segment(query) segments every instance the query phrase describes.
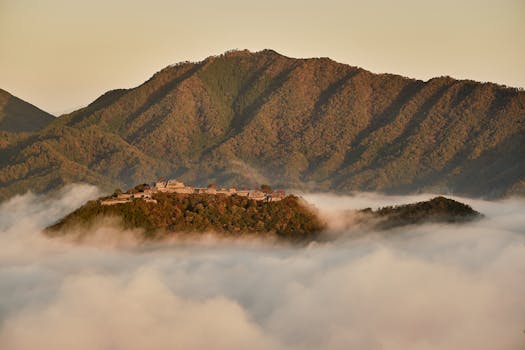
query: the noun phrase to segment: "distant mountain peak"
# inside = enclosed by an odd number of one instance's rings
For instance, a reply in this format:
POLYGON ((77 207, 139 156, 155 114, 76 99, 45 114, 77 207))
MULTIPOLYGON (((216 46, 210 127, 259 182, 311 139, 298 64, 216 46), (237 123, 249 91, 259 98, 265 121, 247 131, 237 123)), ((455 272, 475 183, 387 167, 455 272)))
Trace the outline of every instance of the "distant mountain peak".
POLYGON ((22 132, 31 132, 39 130, 43 128, 53 121, 55 117, 33 105, 16 97, 4 90, 0 89, 0 131, 4 131, 17 133, 22 132))

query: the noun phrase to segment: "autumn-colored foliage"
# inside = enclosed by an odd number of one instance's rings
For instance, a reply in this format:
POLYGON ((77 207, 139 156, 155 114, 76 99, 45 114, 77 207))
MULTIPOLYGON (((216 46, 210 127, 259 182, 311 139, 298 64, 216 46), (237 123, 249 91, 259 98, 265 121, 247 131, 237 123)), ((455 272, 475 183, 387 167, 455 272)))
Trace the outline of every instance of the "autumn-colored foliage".
POLYGON ((57 232, 65 233, 80 227, 90 227, 103 217, 119 217, 125 229, 140 228, 144 230, 146 238, 155 238, 177 233, 208 233, 212 232, 225 236, 249 234, 264 236, 270 234, 289 240, 313 239, 324 227, 323 223, 307 204, 302 202, 297 196, 289 195, 280 201, 274 202, 257 201, 236 195, 231 196, 221 195, 196 194, 156 193, 154 197, 158 203, 154 203, 138 200, 128 203, 112 205, 101 205, 98 200, 89 202, 46 230, 50 233, 57 232))
POLYGON ((44 192, 72 182, 86 182, 96 184, 109 192, 118 187, 126 188, 145 180, 153 181, 161 176, 174 177, 201 186, 213 183, 253 188, 265 183, 273 187, 325 191, 375 190, 400 193, 423 191, 494 197, 525 191, 525 92, 494 84, 440 77, 425 82, 389 74, 374 74, 363 69, 335 62, 327 58, 303 59, 288 58, 270 50, 254 53, 242 51, 211 57, 201 62, 177 64, 163 69, 142 85, 132 89, 110 91, 85 108, 60 117, 42 130, 24 137, 10 137, 0 145, 0 198, 29 190, 44 192))

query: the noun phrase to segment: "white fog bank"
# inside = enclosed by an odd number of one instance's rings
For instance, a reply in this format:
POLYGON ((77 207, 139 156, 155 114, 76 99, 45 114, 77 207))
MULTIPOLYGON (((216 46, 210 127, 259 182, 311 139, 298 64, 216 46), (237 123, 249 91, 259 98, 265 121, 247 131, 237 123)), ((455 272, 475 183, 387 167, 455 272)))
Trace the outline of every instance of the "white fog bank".
MULTIPOLYGON (((482 220, 462 225, 424 225, 401 228, 388 233, 359 235, 349 231, 335 241, 294 248, 250 241, 174 243, 150 246, 116 245, 77 245, 43 236, 40 230, 99 193, 95 187, 80 185, 63 189, 59 196, 49 197, 26 194, 0 204, 0 350, 45 349, 109 350, 220 349, 380 349, 514 350, 525 348, 525 202, 520 199, 490 202, 460 198, 487 216, 482 220)), ((364 193, 351 196, 316 194, 304 195, 328 218, 341 216, 345 210, 390 205, 429 199, 431 195, 408 197, 364 193)), ((100 228, 97 236, 123 234, 114 228, 100 228)))

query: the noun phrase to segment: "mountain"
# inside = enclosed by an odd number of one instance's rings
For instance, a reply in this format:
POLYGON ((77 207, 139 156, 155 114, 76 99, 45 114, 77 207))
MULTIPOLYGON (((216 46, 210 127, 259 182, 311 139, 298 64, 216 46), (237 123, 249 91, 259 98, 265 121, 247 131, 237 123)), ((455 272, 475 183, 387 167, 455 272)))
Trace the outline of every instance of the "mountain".
MULTIPOLYGON (((116 219, 123 229, 139 229, 141 240, 160 239, 188 233, 206 234, 211 232, 220 236, 270 237, 300 242, 317 239, 329 239, 331 235, 325 235, 328 225, 307 202, 293 195, 289 195, 277 201, 256 200, 236 194, 229 195, 224 194, 147 192, 148 197, 135 197, 135 199, 123 200, 118 193, 90 201, 45 229, 45 233, 52 237, 83 232, 93 232, 92 228, 109 219, 116 219)), ((388 230, 403 226, 427 223, 463 223, 483 218, 482 214, 472 209, 469 205, 440 196, 427 201, 380 208, 376 210, 369 208, 356 211, 349 211, 349 219, 344 225, 344 230, 358 233, 364 230, 388 230)), ((150 188, 140 184, 141 192, 150 188)), ((127 191, 129 195, 134 191, 127 191)))
POLYGON ((409 204, 385 207, 375 210, 368 208, 359 211, 360 217, 359 222, 365 225, 369 224, 372 228, 385 230, 397 227, 408 225, 426 223, 461 223, 483 218, 482 214, 474 210, 468 205, 442 196, 438 196, 430 200, 409 204))
POLYGON ((136 88, 109 91, 86 107, 53 120, 46 128, 21 138, 13 138, 0 148, 0 196, 4 197, 30 189, 39 192, 51 190, 67 183, 80 181, 97 184, 108 191, 164 177, 174 177, 198 185, 215 182, 227 185, 245 185, 252 187, 264 183, 278 187, 320 191, 374 190, 395 193, 426 191, 472 196, 497 197, 525 192, 525 91, 500 85, 441 77, 423 81, 390 74, 374 74, 363 69, 335 62, 327 58, 296 59, 283 56, 271 50, 257 52, 233 51, 195 63, 185 62, 167 67, 136 88))
POLYGON ((195 233, 199 234, 212 233, 222 236, 271 237, 299 242, 316 238, 325 228, 325 224, 311 209, 309 205, 295 196, 289 195, 281 200, 273 202, 259 201, 238 195, 192 194, 164 193, 158 192, 153 194, 153 200, 149 201, 138 199, 125 203, 110 205, 103 205, 104 197, 87 203, 45 230, 49 236, 57 236, 73 232, 77 233, 80 228, 92 233, 91 228, 106 218, 118 218, 124 229, 140 229, 143 233, 141 239, 158 239, 186 233, 195 233))
POLYGON ((36 131, 43 128, 53 121, 55 117, 48 113, 38 108, 33 105, 18 98, 1 89, 0 90, 0 132, 10 132, 15 133, 36 131))

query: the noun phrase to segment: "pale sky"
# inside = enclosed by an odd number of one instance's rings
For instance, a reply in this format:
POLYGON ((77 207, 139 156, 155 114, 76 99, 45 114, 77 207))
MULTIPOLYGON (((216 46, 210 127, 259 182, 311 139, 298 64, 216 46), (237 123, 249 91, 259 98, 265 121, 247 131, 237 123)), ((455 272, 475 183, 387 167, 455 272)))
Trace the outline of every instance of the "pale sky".
POLYGON ((455 78, 490 81, 517 87, 525 87, 525 0, 315 0, 225 0, 221 1, 203 0, 180 1, 176 0, 0 0, 0 87, 45 110, 57 115, 86 105, 109 89, 135 87, 167 65, 186 60, 195 61, 236 48, 257 51, 268 47, 290 57, 329 57, 337 61, 364 68, 376 73, 388 72, 426 80, 434 76, 449 75, 455 78))

